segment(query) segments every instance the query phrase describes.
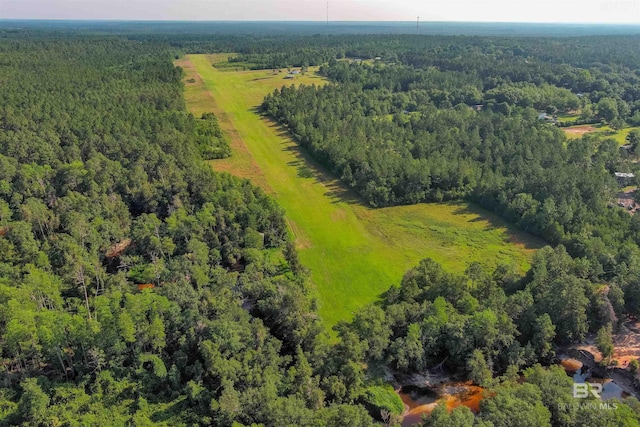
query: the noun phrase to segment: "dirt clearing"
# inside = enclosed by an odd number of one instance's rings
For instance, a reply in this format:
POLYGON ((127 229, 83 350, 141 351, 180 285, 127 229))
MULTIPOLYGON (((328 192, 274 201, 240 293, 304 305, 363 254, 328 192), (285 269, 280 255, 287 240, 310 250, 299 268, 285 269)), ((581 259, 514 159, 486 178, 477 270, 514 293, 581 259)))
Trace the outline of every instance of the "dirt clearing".
POLYGON ((592 126, 586 125, 582 126, 577 126, 566 128, 564 128, 565 133, 569 136, 575 137, 579 137, 585 134, 590 133, 596 131, 596 128, 592 126))

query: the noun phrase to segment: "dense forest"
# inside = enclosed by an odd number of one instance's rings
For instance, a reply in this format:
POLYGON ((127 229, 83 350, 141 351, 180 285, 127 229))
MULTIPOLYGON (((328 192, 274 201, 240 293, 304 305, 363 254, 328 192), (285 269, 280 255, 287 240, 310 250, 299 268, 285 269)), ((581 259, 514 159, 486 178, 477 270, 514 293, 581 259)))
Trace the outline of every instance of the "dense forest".
POLYGON ((260 41, 255 37, 201 37, 146 35, 83 35, 0 30, 0 425, 65 425, 368 426, 399 423, 389 399, 380 398, 382 368, 401 375, 424 371, 438 364, 488 389, 477 415, 463 407, 449 412, 441 405, 424 422, 426 426, 640 426, 640 401, 630 396, 612 410, 578 409, 572 404, 570 377, 552 363, 558 345, 582 340, 589 331, 607 337, 625 315, 640 315, 640 230, 636 218, 607 205, 617 186, 611 174, 623 165, 616 143, 589 137, 568 144, 560 130, 538 119, 537 109, 559 111, 580 108, 599 120, 634 123, 640 114, 638 100, 637 46, 630 37, 536 41, 558 49, 547 52, 524 40, 373 36, 337 37, 326 46, 314 36, 260 41), (283 88, 265 99, 264 110, 287 125, 300 143, 375 205, 461 198, 476 200, 527 230, 542 235, 555 246, 538 251, 525 278, 504 265, 489 273, 474 263, 463 273, 448 273, 432 260, 424 260, 373 304, 337 326, 335 340, 325 332, 306 276, 277 203, 249 182, 213 171, 204 160, 229 156, 229 147, 214 114, 193 117, 184 109, 182 70, 171 63, 183 52, 236 50, 238 64, 290 63, 297 54, 306 65, 325 63, 321 71, 335 83, 323 87, 283 88), (345 56, 365 56, 366 52, 386 58, 375 66, 339 60, 345 56), (586 82, 565 85, 555 79, 584 74, 586 82), (509 54, 504 43, 526 45, 529 53, 509 54), (418 54, 425 44, 443 54, 418 54), (516 68, 529 69, 528 60, 536 66, 518 78, 516 68), (623 60, 619 49, 630 49, 623 60))
POLYGON ((51 41, 4 40, 0 45, 1 68, 0 171, 1 188, 0 312, 1 362, 0 422, 4 425, 231 425, 233 421, 274 425, 342 425, 344 419, 353 420, 353 425, 370 425, 371 419, 363 408, 327 401, 313 370, 324 352, 317 339, 320 328, 295 252, 287 238, 283 214, 273 201, 248 182, 213 172, 201 157, 219 142, 219 126, 209 114, 198 120, 185 112, 180 69, 173 67, 171 53, 164 47, 115 39, 99 40, 62 39, 51 41))

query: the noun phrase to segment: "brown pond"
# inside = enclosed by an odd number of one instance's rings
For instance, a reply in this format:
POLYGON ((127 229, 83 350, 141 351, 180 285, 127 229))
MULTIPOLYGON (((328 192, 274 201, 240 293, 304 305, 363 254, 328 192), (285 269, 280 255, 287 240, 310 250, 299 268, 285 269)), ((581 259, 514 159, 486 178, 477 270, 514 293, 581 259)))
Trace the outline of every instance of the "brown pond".
POLYGON ((583 363, 578 360, 574 359, 564 359, 560 361, 561 366, 568 372, 575 372, 583 368, 583 363))
POLYGON ((430 388, 422 388, 414 386, 405 386, 400 389, 399 394, 403 402, 409 409, 402 421, 402 427, 409 427, 422 422, 422 415, 431 413, 436 406, 441 403, 445 404, 448 410, 450 411, 459 406, 465 406, 471 409, 474 413, 479 411, 480 401, 482 400, 484 388, 473 385, 469 382, 457 382, 445 384, 434 389, 430 388))

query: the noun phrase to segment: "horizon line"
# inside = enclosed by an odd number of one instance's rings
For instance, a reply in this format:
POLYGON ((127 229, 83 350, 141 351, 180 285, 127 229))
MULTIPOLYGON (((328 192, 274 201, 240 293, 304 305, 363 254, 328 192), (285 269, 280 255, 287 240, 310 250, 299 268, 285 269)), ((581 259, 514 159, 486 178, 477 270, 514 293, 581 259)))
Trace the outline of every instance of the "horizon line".
MULTIPOLYGON (((416 20, 391 20, 387 21, 377 20, 271 20, 211 20, 205 19, 183 20, 153 19, 110 19, 88 18, 0 18, 0 22, 16 21, 57 22, 132 22, 159 23, 315 23, 325 25, 328 23, 350 23, 354 24, 363 23, 408 23, 415 24, 416 20)), ((640 27, 640 23, 622 22, 596 22, 592 21, 574 22, 520 21, 462 21, 440 20, 420 20, 421 24, 437 23, 466 24, 526 24, 549 25, 606 25, 635 26, 640 27)))

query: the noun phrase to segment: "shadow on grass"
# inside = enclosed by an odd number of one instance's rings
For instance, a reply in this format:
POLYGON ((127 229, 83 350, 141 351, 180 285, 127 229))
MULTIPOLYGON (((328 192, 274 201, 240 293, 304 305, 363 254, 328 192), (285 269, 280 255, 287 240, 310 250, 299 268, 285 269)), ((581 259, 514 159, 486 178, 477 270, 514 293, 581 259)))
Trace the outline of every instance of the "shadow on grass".
POLYGON ((289 166, 297 168, 297 177, 312 179, 318 184, 324 186, 327 190, 324 194, 335 204, 339 203, 358 204, 365 207, 369 207, 355 192, 349 189, 330 171, 324 166, 313 158, 308 151, 298 144, 289 130, 261 112, 259 107, 255 107, 250 109, 253 114, 258 115, 265 124, 276 132, 277 136, 283 139, 281 150, 291 152, 296 160, 288 163, 289 166))
POLYGON ((539 249, 549 244, 541 239, 521 230, 514 225, 472 202, 449 202, 457 206, 453 213, 462 215, 467 214, 478 216, 468 221, 475 222, 487 221, 490 225, 485 229, 492 230, 506 228, 508 240, 511 243, 520 245, 526 249, 534 250, 539 249))
POLYGON ((303 178, 312 178, 314 177, 314 173, 312 169, 308 167, 304 161, 298 160, 297 161, 289 162, 288 165, 290 166, 297 167, 298 171, 297 172, 298 177, 303 178))

